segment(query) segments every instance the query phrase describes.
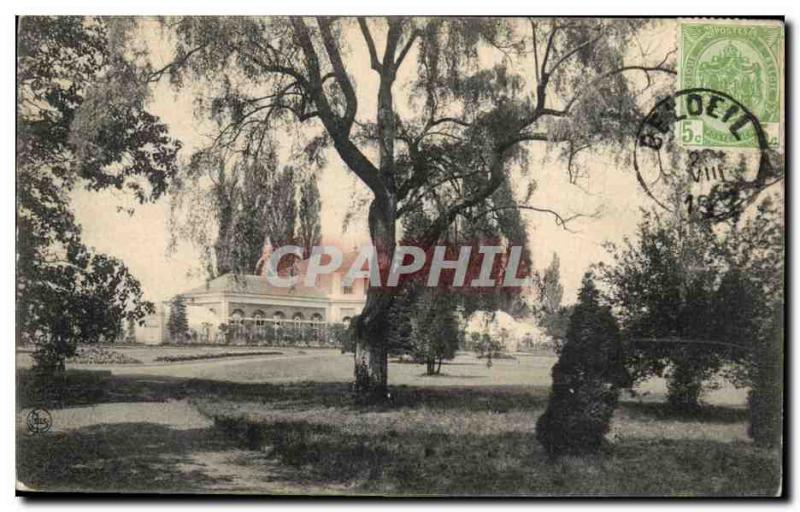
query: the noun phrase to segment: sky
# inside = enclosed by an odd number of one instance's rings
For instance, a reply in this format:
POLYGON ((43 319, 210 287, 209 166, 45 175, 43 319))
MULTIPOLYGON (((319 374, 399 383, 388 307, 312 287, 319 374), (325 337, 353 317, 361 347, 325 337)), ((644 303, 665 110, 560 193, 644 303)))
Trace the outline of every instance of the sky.
MULTIPOLYGON (((640 208, 652 206, 638 185, 630 164, 617 164, 607 155, 586 152, 582 158, 588 177, 575 185, 568 183, 565 162, 547 156, 542 143, 533 143, 528 175, 536 179, 537 187, 530 204, 556 210, 565 217, 578 213, 601 213, 594 218, 582 218, 569 223, 569 232, 556 225, 553 217, 542 213, 526 211, 521 214, 527 222, 534 267, 541 269, 547 266, 555 252, 560 258, 565 302, 574 301, 583 274, 590 265, 608 258, 603 242, 618 242, 633 232, 640 217, 640 208)), ((85 242, 97 250, 121 258, 141 282, 146 298, 150 300, 166 300, 176 294, 202 284, 205 280, 198 252, 188 243, 180 241, 174 251, 168 251, 170 235, 168 230, 169 200, 165 197, 152 204, 138 205, 125 193, 114 191, 97 192, 78 190, 72 196, 72 205, 83 228, 85 242), (133 216, 119 209, 135 206, 133 216)), ((355 246, 367 241, 367 231, 364 211, 358 213, 343 232, 344 214, 354 198, 368 197, 368 191, 345 166, 334 150, 329 150, 326 163, 319 176, 322 207, 322 232, 324 240, 337 241, 341 247, 355 246)), ((152 94, 150 109, 168 125, 171 134, 183 142, 182 158, 186 158, 207 139, 209 129, 193 115, 193 94, 191 90, 176 91, 161 83, 152 94)), ((369 69, 363 42, 359 34, 353 34, 348 63, 351 74, 357 77, 359 118, 371 119, 374 115, 377 75, 369 69)), ((154 65, 166 63, 171 53, 154 23, 145 23, 139 37, 150 48, 154 65)), ((643 36, 644 44, 656 53, 674 43, 674 26, 661 25, 643 36)), ((518 175, 511 180, 520 197, 525 193, 528 183, 518 175)), ((404 105, 397 105, 398 112, 402 114, 404 105)), ((398 87, 403 87, 401 74, 398 87)))

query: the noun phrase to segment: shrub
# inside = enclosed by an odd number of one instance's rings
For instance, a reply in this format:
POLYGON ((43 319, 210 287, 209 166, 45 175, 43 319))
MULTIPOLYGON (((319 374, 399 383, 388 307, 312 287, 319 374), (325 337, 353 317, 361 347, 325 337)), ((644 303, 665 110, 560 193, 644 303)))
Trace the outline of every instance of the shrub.
POLYGON ((630 385, 630 379, 624 366, 624 358, 617 325, 608 308, 601 306, 598 301, 598 292, 589 273, 584 278, 577 305, 570 319, 565 342, 557 363, 552 370, 553 384, 547 409, 537 422, 536 436, 551 457, 569 454, 582 454, 595 452, 601 447, 619 396, 620 388, 630 385))
POLYGON ((167 329, 172 340, 183 341, 189 328, 188 324, 185 299, 182 296, 178 295, 171 300, 169 315, 167 322, 167 329))
POLYGON ((355 320, 351 320, 351 324, 330 324, 330 343, 341 346, 341 353, 355 353, 355 337, 353 327, 355 320))
POLYGON ((423 290, 416 295, 411 303, 405 305, 409 319, 409 338, 408 343, 415 358, 420 362, 426 364, 426 373, 430 375, 439 374, 441 369, 442 361, 453 359, 462 338, 462 334, 456 314, 456 304, 451 295, 437 293, 427 290, 423 290))

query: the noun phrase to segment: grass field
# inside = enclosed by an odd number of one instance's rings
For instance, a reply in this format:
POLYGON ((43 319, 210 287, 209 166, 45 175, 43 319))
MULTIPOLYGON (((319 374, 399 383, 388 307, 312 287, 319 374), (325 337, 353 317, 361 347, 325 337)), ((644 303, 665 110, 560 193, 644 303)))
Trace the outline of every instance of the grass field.
MULTIPOLYGON (((534 437, 535 419, 545 410, 553 356, 520 354, 516 359, 497 360, 492 368, 468 353, 443 366, 443 376, 425 377, 423 366, 391 363, 392 400, 380 406, 356 406, 347 388, 352 375, 352 357, 329 349, 279 349, 283 354, 172 363, 153 363, 154 358, 179 351, 185 355, 209 348, 141 348, 122 349, 145 364, 102 368, 103 373, 84 367, 70 374, 59 392, 42 401, 24 372, 21 376, 18 424, 18 479, 30 488, 44 489, 272 493, 445 495, 674 495, 689 496, 770 495, 776 492, 780 476, 779 453, 755 448, 746 437, 747 416, 743 391, 724 386, 706 397, 708 404, 696 417, 673 416, 663 404, 663 382, 646 382, 643 397, 624 396, 614 420, 603 455, 549 462, 534 437), (44 405, 50 409, 55 427, 48 434, 29 434, 24 427, 28 408, 44 405)), ((24 354, 17 361, 24 368, 24 354)))

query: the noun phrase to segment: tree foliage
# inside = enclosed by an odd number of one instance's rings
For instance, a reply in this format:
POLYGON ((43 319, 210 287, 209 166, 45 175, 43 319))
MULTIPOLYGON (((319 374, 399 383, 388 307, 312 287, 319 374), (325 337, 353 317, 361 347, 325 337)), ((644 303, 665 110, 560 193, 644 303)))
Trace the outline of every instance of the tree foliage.
POLYGON ((537 317, 546 334, 556 341, 557 348, 563 343, 572 311, 572 307, 565 307, 561 305, 563 294, 563 287, 560 281, 560 262, 558 255, 554 253, 551 262, 537 282, 539 295, 539 305, 537 317))
POLYGON ((544 311, 548 314, 554 314, 560 309, 563 296, 563 287, 560 282, 560 261, 557 254, 554 252, 551 262, 542 275, 540 286, 540 300, 544 311))
POLYGON ((303 249, 303 257, 308 258, 311 254, 312 248, 321 243, 321 226, 320 219, 321 207, 320 194, 317 182, 317 178, 314 174, 304 180, 300 187, 300 197, 297 210, 298 214, 297 236, 296 237, 299 244, 303 249))
POLYGON ((271 153, 259 159, 226 158, 222 153, 202 151, 195 153, 171 195, 171 215, 173 246, 180 238, 189 240, 202 253, 208 278, 228 273, 247 274, 258 273, 264 252, 296 241, 299 216, 297 197, 301 173, 297 168, 287 165, 280 168, 276 155, 271 153))
POLYGON ((412 356, 416 362, 426 364, 426 374, 431 375, 440 374, 442 361, 454 358, 457 350, 464 343, 464 335, 459 314, 460 308, 460 297, 448 291, 428 288, 421 283, 414 282, 407 285, 399 290, 391 307, 386 335, 389 353, 408 355, 412 356))
POLYGON ((129 190, 140 202, 158 198, 165 191, 175 171, 175 158, 180 144, 168 136, 165 125, 145 109, 147 88, 134 86, 139 82, 136 67, 127 64, 115 22, 103 19, 66 17, 26 17, 19 20, 17 74, 17 327, 19 341, 38 345, 37 362, 46 369, 63 368, 65 357, 73 353, 78 342, 113 341, 120 336, 124 320, 140 320, 153 306, 143 300, 140 285, 121 261, 89 250, 82 242, 80 228, 69 205, 69 194, 79 185, 95 191, 108 188, 129 190))
POLYGON ((748 400, 751 416, 749 432, 757 444, 776 447, 781 441, 783 422, 783 377, 785 342, 783 314, 784 304, 785 264, 784 227, 782 213, 771 197, 766 197, 749 217, 733 224, 722 245, 723 255, 728 263, 728 269, 721 282, 717 294, 716 330, 721 338, 744 348, 735 352, 732 379, 736 382, 750 387, 748 400))
POLYGON ((662 216, 655 213, 646 213, 634 241, 626 240, 622 249, 612 248, 615 262, 610 266, 603 266, 603 278, 609 286, 610 301, 619 315, 626 336, 634 340, 629 362, 638 381, 655 374, 668 377, 668 400, 678 409, 693 409, 698 407, 704 382, 717 373, 730 353, 728 347, 707 342, 716 339, 711 319, 714 312, 714 294, 723 265, 717 254, 717 239, 710 222, 670 215, 662 216))
POLYGON ((452 359, 462 342, 463 334, 457 313, 458 300, 448 293, 440 293, 430 290, 420 291, 413 303, 406 306, 409 310, 408 344, 416 360, 426 364, 427 375, 440 374, 442 361, 452 359))
MULTIPOLYGON (((512 195, 509 177, 513 170, 523 170, 529 150, 551 148, 565 161, 568 178, 574 182, 580 177, 577 154, 590 148, 611 148, 629 139, 637 123, 636 92, 625 74, 646 73, 649 84, 652 73, 674 74, 667 64, 669 54, 631 65, 623 59, 642 24, 640 20, 455 18, 203 18, 169 19, 168 24, 175 37, 174 61, 153 74, 169 77, 176 85, 201 82, 208 86, 210 99, 201 103, 205 113, 220 126, 213 146, 248 156, 259 155, 271 129, 298 134, 293 143, 313 161, 324 147, 331 147, 371 193, 368 215, 369 230, 382 268, 387 270, 398 240, 397 224, 407 215, 424 209, 431 218, 416 241, 424 245, 434 244, 456 221, 520 210, 551 214, 562 226, 566 219, 551 209, 530 203, 534 179, 525 198, 512 195), (354 72, 355 45, 367 58, 374 77, 354 72), (360 93, 373 96, 375 113, 359 103, 360 93), (309 127, 301 133, 290 129, 301 125, 309 127)), ((360 349, 368 360, 370 378, 378 391, 386 388, 386 348, 383 341, 392 296, 371 289, 364 312, 355 326, 360 349)))
POLYGON ((627 241, 624 248, 615 250, 615 264, 603 267, 603 278, 609 286, 610 299, 620 316, 625 334, 633 341, 629 362, 638 380, 663 373, 668 379, 669 401, 679 409, 697 409, 703 388, 714 376, 722 374, 738 385, 752 386, 763 400, 778 400, 783 337, 775 328, 775 320, 783 306, 783 232, 779 214, 774 207, 771 197, 767 197, 754 211, 747 211, 742 218, 714 224, 698 218, 662 217, 648 213, 639 228, 636 242, 627 241), (756 377, 762 380, 763 388, 757 392, 756 377))

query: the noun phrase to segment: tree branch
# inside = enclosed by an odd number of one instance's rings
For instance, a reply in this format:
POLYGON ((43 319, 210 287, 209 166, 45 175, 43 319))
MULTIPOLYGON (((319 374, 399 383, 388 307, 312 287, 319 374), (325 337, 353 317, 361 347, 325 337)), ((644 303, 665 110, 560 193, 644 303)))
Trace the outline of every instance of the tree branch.
MULTIPOLYGON (((396 67, 395 56, 400 37, 402 33, 402 21, 397 18, 391 18, 388 20, 389 28, 387 34, 383 60, 383 64, 384 72, 389 72, 392 82, 396 75, 396 67), (390 69, 386 69, 388 65, 390 69)), ((381 73, 382 77, 385 73, 381 73)))
POLYGON ((584 89, 584 90, 578 93, 569 101, 563 111, 568 113, 573 105, 585 92, 589 88, 601 81, 614 75, 628 71, 643 71, 647 76, 649 85, 650 79, 649 73, 654 72, 663 72, 674 75, 678 75, 674 69, 666 68, 661 65, 651 67, 639 65, 630 65, 621 67, 603 74, 591 81, 584 89))
POLYGON ((531 25, 532 33, 533 45, 535 78, 538 86, 540 79, 539 64, 537 42, 537 36, 536 32, 537 28, 537 24, 532 20, 534 19, 529 19, 531 25))
POLYGON ((381 62, 379 61, 374 41, 372 37, 364 17, 359 17, 358 21, 362 34, 367 45, 370 57, 371 68, 380 73, 382 66, 381 62))
POLYGON ((599 215, 599 211, 596 211, 590 214, 574 214, 568 217, 564 217, 553 209, 537 207, 530 205, 507 205, 505 206, 499 206, 480 212, 480 215, 472 217, 472 219, 481 217, 497 211, 513 209, 527 210, 552 215, 555 219, 556 225, 569 232, 575 232, 567 227, 567 223, 579 218, 595 218, 599 215))
POLYGON ((397 59, 394 65, 395 69, 398 69, 401 64, 410 50, 419 33, 416 29, 412 33, 410 38, 401 50, 400 54, 397 59))
POLYGON ((334 113, 324 93, 319 67, 319 61, 307 28, 301 17, 292 17, 291 22, 294 29, 296 38, 304 54, 309 74, 309 91, 314 101, 324 126, 330 136, 339 155, 348 166, 359 178, 376 196, 384 199, 388 196, 388 192, 375 165, 359 150, 350 138, 349 129, 344 129, 338 118, 334 113))
POLYGON ((504 180, 505 176, 503 172, 505 155, 505 149, 498 148, 493 156, 493 160, 490 166, 490 179, 484 187, 458 204, 452 206, 444 212, 442 212, 426 231, 421 238, 423 247, 430 245, 436 242, 441 234, 461 212, 476 205, 489 197, 497 190, 504 180))
POLYGON ((332 65, 336 79, 340 86, 345 97, 345 113, 343 119, 344 129, 349 132, 356 114, 357 108, 357 98, 354 89, 345 69, 338 46, 332 35, 330 28, 330 20, 325 18, 319 17, 318 22, 324 45, 332 65))
POLYGON ((446 183, 459 179, 470 177, 481 173, 481 171, 474 171, 458 175, 448 175, 447 177, 432 183, 426 187, 426 189, 408 201, 398 210, 397 217, 400 218, 406 213, 420 203, 418 202, 427 194, 435 190, 440 186, 446 183))
POLYGON ((560 65, 578 52, 582 49, 588 46, 593 44, 601 39, 604 35, 606 34, 602 33, 595 38, 588 40, 568 52, 563 56, 552 66, 550 70, 550 74, 552 75, 560 65))
POLYGON ((151 73, 147 76, 146 81, 151 82, 157 81, 166 73, 172 70, 183 65, 196 53, 207 47, 207 43, 194 48, 188 52, 181 58, 171 62, 162 68, 151 73))
POLYGON ((547 82, 547 63, 552 49, 554 37, 558 29, 554 21, 552 24, 552 28, 549 35, 542 62, 540 75, 543 81, 547 82))

